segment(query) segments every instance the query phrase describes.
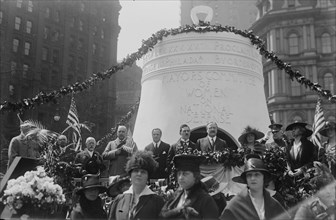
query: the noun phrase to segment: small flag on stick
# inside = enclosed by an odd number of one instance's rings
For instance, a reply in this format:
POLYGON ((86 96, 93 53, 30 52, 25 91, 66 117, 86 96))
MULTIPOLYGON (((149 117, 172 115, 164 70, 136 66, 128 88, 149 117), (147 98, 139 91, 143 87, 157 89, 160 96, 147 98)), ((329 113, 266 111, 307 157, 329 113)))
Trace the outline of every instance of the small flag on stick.
POLYGON ((321 104, 321 100, 322 99, 318 98, 315 112, 314 121, 312 129, 313 129, 313 133, 311 137, 312 142, 319 148, 322 148, 321 137, 321 136, 319 133, 319 131, 323 128, 325 124, 325 120, 323 110, 321 104))
POLYGON ((79 121, 77 110, 75 102, 74 97, 72 97, 69 111, 66 123, 74 129, 73 136, 73 142, 76 146, 76 151, 78 150, 82 150, 80 148, 81 137, 79 121))

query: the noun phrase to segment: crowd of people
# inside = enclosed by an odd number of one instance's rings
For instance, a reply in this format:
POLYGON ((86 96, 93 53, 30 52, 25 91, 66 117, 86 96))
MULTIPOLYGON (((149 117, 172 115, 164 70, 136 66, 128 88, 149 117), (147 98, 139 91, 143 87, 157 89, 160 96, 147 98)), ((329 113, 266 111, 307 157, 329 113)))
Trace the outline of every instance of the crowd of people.
MULTIPOLYGON (((179 131, 180 137, 176 143, 169 144, 162 141, 162 131, 159 127, 152 130, 152 142, 145 146, 143 150, 139 150, 134 140, 127 136, 127 126, 119 125, 117 129, 117 138, 109 142, 102 154, 95 150, 97 143, 93 137, 88 137, 85 142, 85 149, 76 153, 74 164, 81 164, 81 169, 86 171, 81 178, 81 187, 75 191, 76 197, 70 215, 70 219, 156 219, 160 218, 175 219, 262 219, 331 219, 335 220, 336 216, 335 204, 336 148, 336 123, 327 121, 320 133, 328 140, 319 148, 308 139, 313 134, 304 122, 295 122, 287 126, 283 132, 281 124, 274 123, 269 126, 270 130, 266 135, 257 129, 250 126, 246 127, 238 139, 240 146, 228 146, 227 142, 217 135, 218 127, 216 122, 211 122, 206 125, 207 131, 207 136, 199 139, 195 143, 190 140, 191 128, 186 124, 182 124, 179 131), (276 146, 286 152, 287 169, 286 174, 295 180, 305 175, 308 169, 316 169, 316 177, 314 183, 319 191, 315 196, 301 204, 293 211, 288 210, 276 193, 276 189, 272 188, 273 174, 267 168, 263 160, 264 153, 269 149, 276 146), (184 149, 189 149, 183 152, 191 152, 195 150, 206 153, 238 150, 243 149, 247 152, 244 156, 244 166, 240 167, 232 179, 233 183, 241 184, 240 192, 226 196, 223 192, 228 183, 223 182, 216 173, 202 173, 205 157, 201 155, 185 154, 179 154, 184 149), (102 185, 99 179, 105 171, 110 181, 108 187, 102 185), (111 202, 107 204, 98 194, 105 193, 111 198, 111 202), (171 187, 172 174, 176 180, 175 187, 171 187), (153 186, 163 189, 163 193, 158 193, 153 186)), ((12 139, 9 148, 9 166, 16 156, 31 157, 38 157, 38 147, 34 141, 26 138, 28 124, 21 123, 21 135, 12 139)), ((67 144, 66 136, 60 135, 53 151, 58 151, 61 156, 73 153, 73 146, 67 144)))

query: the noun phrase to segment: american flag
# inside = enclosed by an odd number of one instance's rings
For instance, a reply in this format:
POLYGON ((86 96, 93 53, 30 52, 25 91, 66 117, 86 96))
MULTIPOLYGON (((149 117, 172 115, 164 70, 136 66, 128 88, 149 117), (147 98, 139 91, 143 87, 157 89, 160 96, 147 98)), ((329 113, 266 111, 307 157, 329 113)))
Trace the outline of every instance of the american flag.
POLYGON ((72 97, 69 111, 66 123, 74 129, 73 136, 73 143, 76 144, 76 150, 79 150, 80 148, 80 144, 81 138, 79 121, 78 116, 77 110, 75 102, 74 97, 72 97))
POLYGON ((321 136, 319 133, 319 131, 323 128, 325 124, 325 120, 323 110, 321 104, 321 100, 322 99, 318 98, 316 106, 315 114, 314 119, 313 128, 312 126, 313 131, 313 135, 311 137, 312 142, 317 146, 322 149, 321 136))

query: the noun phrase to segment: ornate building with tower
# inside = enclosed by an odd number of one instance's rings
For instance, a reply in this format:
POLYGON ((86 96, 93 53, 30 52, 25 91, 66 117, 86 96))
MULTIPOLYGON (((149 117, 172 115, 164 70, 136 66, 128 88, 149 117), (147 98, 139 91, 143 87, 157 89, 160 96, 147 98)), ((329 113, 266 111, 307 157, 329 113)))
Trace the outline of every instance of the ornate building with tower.
MULTIPOLYGON (((32 98, 41 91, 46 93, 59 89, 64 86, 83 81, 93 73, 105 70, 117 62, 117 43, 120 27, 118 23, 119 13, 121 9, 119 1, 88 1, 46 0, 42 1, 36 0, 0 0, 0 102, 8 101, 17 102, 25 98, 32 98)), ((76 101, 80 122, 87 122, 92 125, 92 135, 98 138, 108 132, 115 123, 116 83, 115 77, 113 75, 110 80, 101 81, 87 91, 74 95, 76 101)), ((38 120, 49 129, 61 131, 66 127, 65 121, 68 113, 71 96, 60 99, 58 103, 52 103, 41 105, 34 109, 24 112, 21 116, 23 120, 28 119, 38 120)), ((7 148, 11 138, 19 133, 19 123, 15 111, 0 115, 0 131, 1 149, 7 148)))
MULTIPOLYGON (((334 95, 336 92, 336 31, 336 0, 285 0, 281 1, 263 0, 259 0, 257 4, 258 12, 258 18, 251 28, 255 34, 261 37, 266 42, 268 51, 274 51, 278 57, 287 63, 290 63, 293 69, 298 71, 304 76, 313 82, 317 82, 325 89, 330 90, 334 95)), ((317 95, 312 91, 303 86, 295 80, 291 81, 288 75, 282 70, 277 69, 273 62, 263 59, 263 67, 265 82, 265 91, 267 98, 269 111, 272 116, 274 121, 286 125, 294 121, 302 121, 311 124, 313 123, 317 99, 317 95)), ((322 105, 326 119, 335 121, 336 117, 336 105, 323 100, 322 105)))

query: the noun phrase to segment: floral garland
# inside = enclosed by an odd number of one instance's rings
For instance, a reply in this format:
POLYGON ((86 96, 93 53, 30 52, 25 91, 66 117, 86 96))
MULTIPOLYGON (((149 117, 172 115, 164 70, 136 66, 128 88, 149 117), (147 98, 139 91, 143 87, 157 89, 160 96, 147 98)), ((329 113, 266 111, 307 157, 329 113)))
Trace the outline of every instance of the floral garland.
MULTIPOLYGON (((313 167, 307 170, 304 176, 295 179, 289 176, 286 169, 287 165, 286 154, 285 150, 276 145, 265 151, 261 157, 268 169, 272 174, 275 187, 275 190, 280 193, 284 200, 285 205, 288 207, 292 207, 296 205, 301 201, 313 195, 316 191, 312 180, 315 176, 315 171, 313 167)), ((234 150, 228 149, 222 152, 203 152, 189 148, 185 149, 181 148, 176 150, 176 155, 190 155, 205 156, 205 164, 222 164, 227 168, 244 165, 244 159, 246 155, 253 153, 249 148, 241 148, 238 150, 234 150)), ((175 189, 178 187, 176 179, 176 170, 174 166, 172 166, 172 171, 169 177, 170 182, 168 189, 175 189)))
POLYGON ((27 98, 15 103, 7 101, 0 103, 0 112, 11 111, 24 111, 28 109, 31 109, 39 105, 51 102, 57 102, 57 99, 74 93, 78 93, 88 89, 98 82, 109 78, 114 74, 122 70, 127 66, 131 66, 138 60, 155 46, 159 42, 165 37, 172 35, 173 36, 179 34, 193 32, 199 33, 214 32, 228 32, 243 36, 249 39, 253 45, 255 45, 261 55, 263 55, 266 59, 270 59, 280 70, 284 70, 289 76, 291 80, 295 79, 302 85, 309 88, 332 103, 336 103, 336 95, 334 95, 328 90, 324 90, 321 85, 312 82, 304 76, 298 71, 294 71, 289 63, 285 63, 275 55, 275 53, 267 50, 264 41, 262 40, 251 31, 245 30, 243 31, 231 26, 211 25, 207 23, 202 22, 198 25, 188 25, 170 30, 164 29, 157 32, 147 39, 142 42, 142 46, 138 50, 138 51, 131 54, 124 58, 122 62, 115 65, 105 71, 92 74, 90 78, 81 83, 77 82, 73 84, 66 86, 48 93, 41 91, 33 98, 27 98))

